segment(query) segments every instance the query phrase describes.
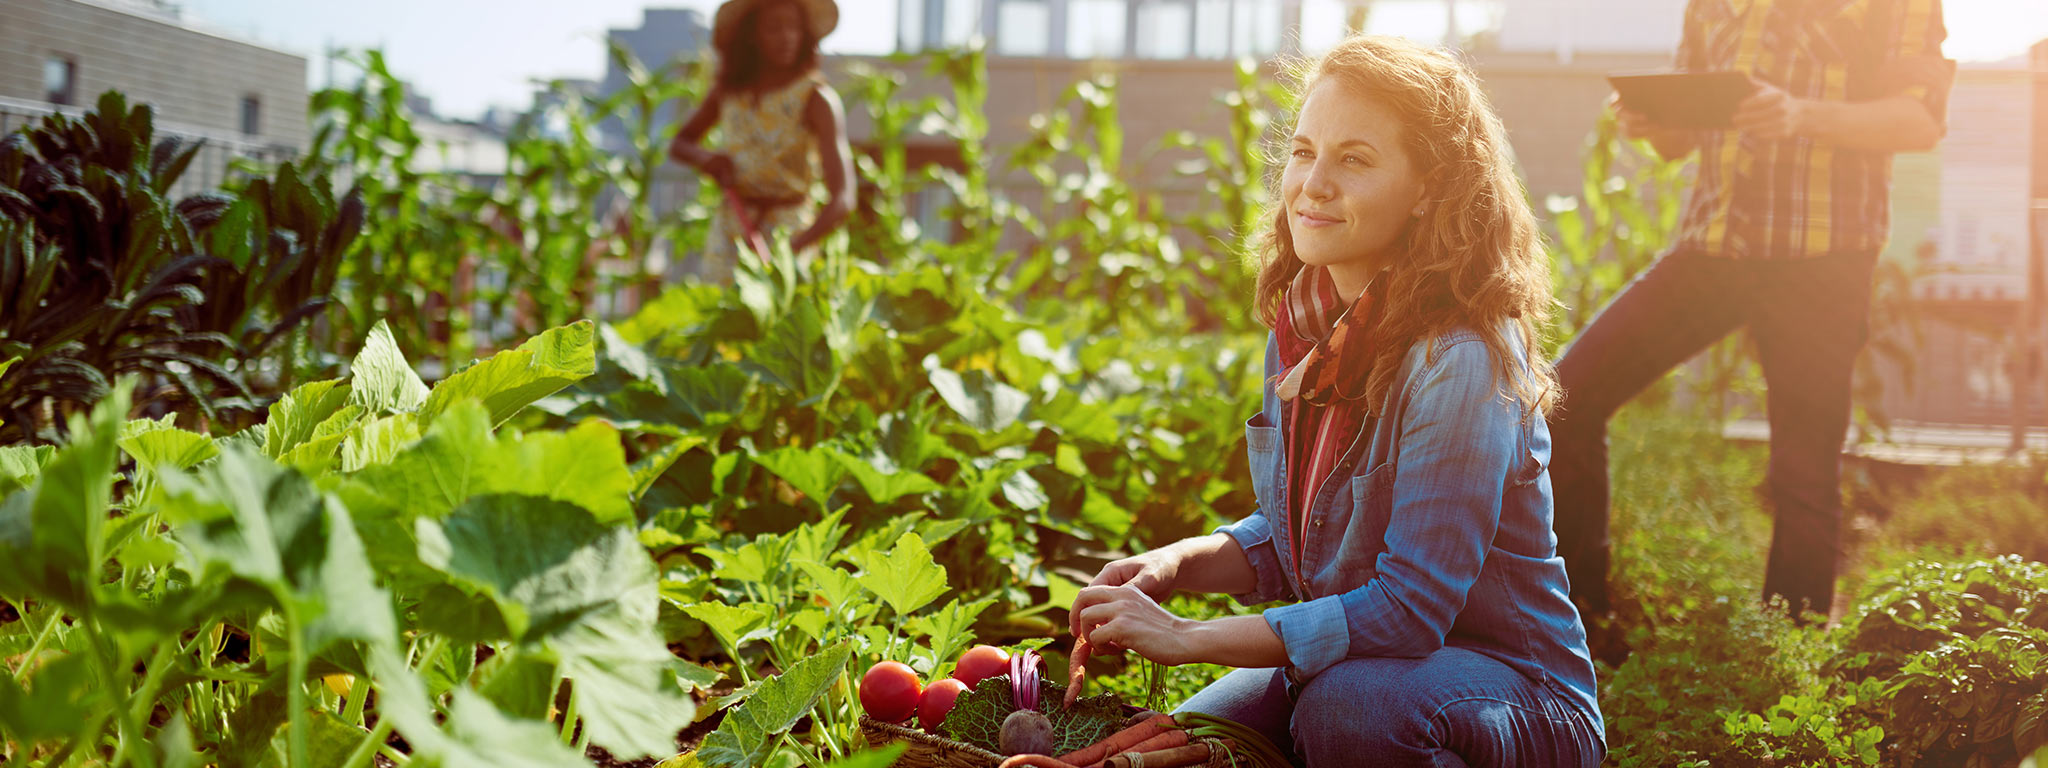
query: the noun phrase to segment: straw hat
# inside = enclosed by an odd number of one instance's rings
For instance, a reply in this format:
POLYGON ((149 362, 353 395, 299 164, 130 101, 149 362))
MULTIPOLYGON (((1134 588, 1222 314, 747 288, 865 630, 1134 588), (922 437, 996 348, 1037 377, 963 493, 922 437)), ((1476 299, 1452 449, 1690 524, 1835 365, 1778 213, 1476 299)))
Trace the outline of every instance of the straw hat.
MULTIPOLYGON (((728 48, 731 36, 737 33, 740 21, 756 8, 773 0, 727 0, 717 11, 714 19, 712 35, 714 46, 720 49, 728 48)), ((840 14, 835 0, 794 0, 803 10, 810 27, 813 38, 821 40, 835 29, 840 14)))

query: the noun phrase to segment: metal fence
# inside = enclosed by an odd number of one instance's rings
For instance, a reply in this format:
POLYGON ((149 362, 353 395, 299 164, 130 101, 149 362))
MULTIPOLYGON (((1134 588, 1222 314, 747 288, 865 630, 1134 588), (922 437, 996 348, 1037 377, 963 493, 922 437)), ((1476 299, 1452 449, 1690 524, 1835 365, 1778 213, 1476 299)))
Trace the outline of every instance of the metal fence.
MULTIPOLYGON (((292 146, 267 143, 257 139, 163 121, 159 119, 154 124, 156 141, 168 138, 201 142, 201 147, 192 163, 171 190, 172 200, 217 189, 238 173, 234 163, 244 159, 266 165, 293 159, 298 155, 298 149, 292 146)), ((52 113, 80 118, 88 109, 82 107, 0 98, 0 136, 28 128, 52 113)))

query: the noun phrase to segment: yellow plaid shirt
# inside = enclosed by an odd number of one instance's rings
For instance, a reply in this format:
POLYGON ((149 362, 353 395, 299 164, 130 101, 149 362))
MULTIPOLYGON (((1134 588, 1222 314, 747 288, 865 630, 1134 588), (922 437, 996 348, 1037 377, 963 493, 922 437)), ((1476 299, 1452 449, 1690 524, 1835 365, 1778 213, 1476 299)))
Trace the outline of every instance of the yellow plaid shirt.
MULTIPOLYGON (((1946 36, 1940 0, 1689 0, 1676 65, 1680 71, 1741 71, 1783 89, 1794 98, 1855 103, 1904 94, 1923 102, 1937 121, 1943 121, 1954 68, 1941 57, 1940 46, 1946 36)), ((1730 130, 1703 132, 1697 182, 1680 224, 1679 247, 1731 258, 1794 259, 1834 253, 1882 250, 1889 232, 1890 154, 1840 148, 1801 138, 1766 141, 1730 130)))

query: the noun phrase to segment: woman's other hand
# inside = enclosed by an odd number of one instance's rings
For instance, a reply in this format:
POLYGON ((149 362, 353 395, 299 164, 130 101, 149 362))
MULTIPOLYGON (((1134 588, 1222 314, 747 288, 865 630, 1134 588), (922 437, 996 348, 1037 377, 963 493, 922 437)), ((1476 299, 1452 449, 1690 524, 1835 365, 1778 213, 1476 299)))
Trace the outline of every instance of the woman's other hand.
MULTIPOLYGON (((1165 602, 1175 590, 1182 557, 1171 547, 1158 549, 1107 563, 1088 586, 1103 587, 1132 586, 1158 602, 1165 602)), ((1076 620, 1072 628, 1075 635, 1080 636, 1080 625, 1076 620)), ((1078 612, 1078 601, 1073 609, 1078 612)))
POLYGON ((1091 646, 1102 651, 1130 650, 1158 663, 1176 665, 1194 660, 1194 649, 1189 641, 1191 621, 1172 615, 1148 594, 1130 583, 1119 586, 1091 586, 1080 591, 1071 613, 1079 630, 1075 635, 1085 638, 1091 646))

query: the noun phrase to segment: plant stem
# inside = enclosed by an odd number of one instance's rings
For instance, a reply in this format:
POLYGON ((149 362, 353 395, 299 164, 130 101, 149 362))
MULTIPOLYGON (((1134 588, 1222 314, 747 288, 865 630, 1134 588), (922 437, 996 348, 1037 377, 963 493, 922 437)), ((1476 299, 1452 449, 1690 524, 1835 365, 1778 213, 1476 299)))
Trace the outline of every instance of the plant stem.
POLYGON ((131 722, 144 722, 157 702, 157 695, 165 673, 171 666, 173 643, 160 643, 150 661, 142 686, 134 695, 130 709, 129 718, 131 722))
MULTIPOLYGON (((20 658, 24 661, 14 670, 14 679, 18 682, 26 679, 27 672, 53 632, 54 628, 61 619, 62 611, 52 606, 49 611, 48 619, 44 624, 29 650, 20 658)), ((25 617, 26 604, 24 600, 21 613, 25 617)))
POLYGON ((305 628, 293 609, 287 608, 287 620, 289 636, 287 689, 289 718, 288 753, 288 765, 292 768, 299 768, 305 765, 308 758, 309 736, 303 710, 307 708, 305 682, 310 660, 305 648, 306 641, 305 628))
POLYGON ((392 761, 395 765, 405 765, 410 762, 410 758, 387 744, 381 746, 377 749, 377 753, 392 761))
POLYGON ((569 698, 560 724, 561 728, 560 736, 564 744, 573 744, 578 715, 580 688, 572 681, 566 681, 569 688, 569 698))
POLYGON ((392 722, 389 718, 384 718, 350 754, 342 764, 341 768, 355 768, 368 764, 372 755, 377 754, 379 746, 384 746, 393 729, 392 722))
POLYGON ((344 720, 353 725, 360 727, 364 724, 364 712, 370 686, 368 675, 355 676, 348 694, 348 699, 343 716, 344 720))

